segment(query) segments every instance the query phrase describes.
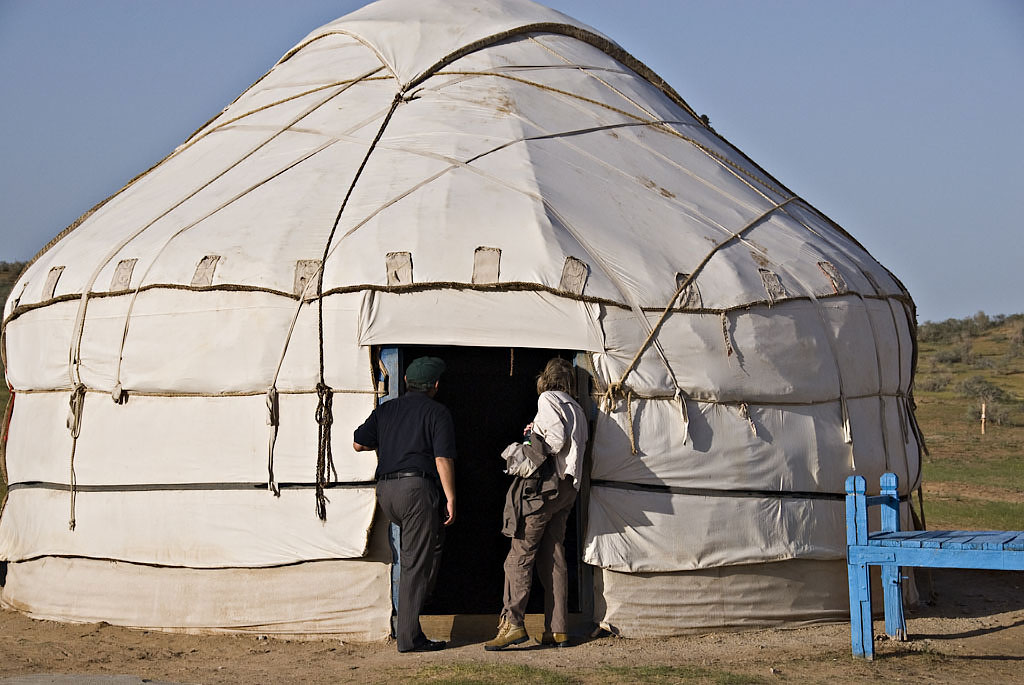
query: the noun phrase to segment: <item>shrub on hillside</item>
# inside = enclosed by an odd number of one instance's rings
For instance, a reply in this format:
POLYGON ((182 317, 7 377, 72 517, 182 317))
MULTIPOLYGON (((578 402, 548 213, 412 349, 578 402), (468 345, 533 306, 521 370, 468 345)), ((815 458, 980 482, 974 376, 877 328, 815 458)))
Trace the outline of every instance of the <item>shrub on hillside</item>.
POLYGON ((1007 392, 981 376, 976 375, 958 382, 956 389, 959 394, 965 397, 974 398, 981 402, 985 402, 990 404, 994 402, 1007 401, 1011 399, 1007 392))
MULTIPOLYGON (((1005 426, 1014 426, 1021 425, 1021 418, 1019 412, 1015 412, 1008 406, 996 403, 986 404, 986 422, 994 425, 1005 426)), ((970 405, 967 411, 967 419, 973 422, 980 422, 981 410, 980 405, 970 405)))
POLYGON ((976 356, 970 362, 971 366, 976 369, 980 369, 995 370, 997 367, 997 362, 990 357, 976 356))
POLYGON ((958 363, 968 363, 973 357, 972 347, 970 342, 964 342, 949 348, 936 351, 932 357, 936 364, 943 365, 958 363))
POLYGON ((932 392, 939 392, 947 388, 953 378, 948 374, 935 374, 919 377, 915 383, 915 387, 923 391, 932 392))

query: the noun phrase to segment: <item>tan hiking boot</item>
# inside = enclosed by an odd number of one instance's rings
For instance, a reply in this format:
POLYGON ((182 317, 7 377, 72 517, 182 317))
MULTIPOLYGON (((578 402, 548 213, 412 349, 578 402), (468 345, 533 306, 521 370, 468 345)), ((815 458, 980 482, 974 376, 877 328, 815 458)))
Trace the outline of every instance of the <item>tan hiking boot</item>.
POLYGON ((485 650, 490 651, 502 650, 513 645, 521 644, 529 639, 524 626, 520 625, 514 625, 503 618, 499 623, 497 636, 491 640, 484 643, 485 650))
POLYGON ((554 633, 545 631, 542 635, 540 642, 543 645, 553 645, 561 648, 568 647, 570 644, 568 635, 564 633, 554 633))

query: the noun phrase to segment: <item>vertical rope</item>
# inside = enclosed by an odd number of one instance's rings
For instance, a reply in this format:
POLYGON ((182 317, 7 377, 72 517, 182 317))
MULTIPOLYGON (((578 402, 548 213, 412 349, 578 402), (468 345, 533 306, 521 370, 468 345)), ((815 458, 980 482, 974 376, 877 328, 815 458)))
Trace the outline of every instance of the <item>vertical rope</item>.
POLYGON ((331 473, 336 481, 337 477, 331 446, 331 429, 333 422, 332 403, 334 391, 326 384, 325 373, 323 303, 323 281, 325 266, 334 237, 345 209, 357 182, 398 106, 403 100, 403 92, 397 92, 390 107, 358 168, 355 173, 338 211, 325 245, 317 278, 319 372, 319 381, 316 387, 318 398, 316 413, 316 419, 318 426, 318 449, 316 469, 316 514, 321 521, 326 521, 327 515, 326 505, 329 501, 324 492, 328 484, 328 477, 331 473))
POLYGON ((75 530, 76 524, 76 506, 77 482, 74 464, 77 442, 81 429, 82 416, 86 388, 84 384, 79 383, 73 388, 69 403, 69 414, 67 420, 67 426, 71 434, 72 441, 69 471, 70 506, 69 523, 69 530, 75 530))
POLYGON ((268 447, 268 489, 272 492, 275 497, 280 497, 280 489, 276 481, 273 465, 274 461, 274 449, 278 432, 280 420, 279 415, 279 394, 277 388, 273 386, 267 389, 266 398, 266 404, 268 412, 267 423, 270 428, 270 435, 268 447))

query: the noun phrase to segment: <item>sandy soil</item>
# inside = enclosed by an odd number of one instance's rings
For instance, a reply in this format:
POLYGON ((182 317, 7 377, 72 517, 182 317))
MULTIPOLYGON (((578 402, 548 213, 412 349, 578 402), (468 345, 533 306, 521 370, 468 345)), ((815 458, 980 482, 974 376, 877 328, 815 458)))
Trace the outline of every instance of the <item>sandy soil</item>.
POLYGON ((131 675, 138 678, 182 683, 383 682, 410 680, 421 682, 689 682, 866 682, 870 681, 1024 683, 1024 573, 933 569, 930 573, 936 601, 908 613, 909 642, 877 641, 875 662, 852 660, 847 624, 697 635, 661 640, 629 640, 607 636, 594 639, 577 636, 580 643, 569 649, 531 647, 488 653, 478 643, 489 635, 455 635, 454 646, 440 653, 399 655, 392 644, 347 644, 329 638, 306 641, 224 635, 202 636, 129 630, 105 624, 68 624, 33 620, 13 611, 0 611, 0 679, 34 674, 131 675))

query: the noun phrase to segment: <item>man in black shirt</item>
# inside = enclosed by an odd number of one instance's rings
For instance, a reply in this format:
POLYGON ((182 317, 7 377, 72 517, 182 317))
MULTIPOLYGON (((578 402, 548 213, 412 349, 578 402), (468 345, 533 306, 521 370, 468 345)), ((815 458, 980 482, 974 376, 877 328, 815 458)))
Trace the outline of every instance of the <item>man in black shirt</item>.
POLYGON ((401 538, 397 641, 398 652, 435 651, 446 647, 445 641, 429 641, 422 631, 418 617, 439 565, 441 527, 451 525, 455 518, 454 461, 456 457, 454 425, 449 409, 433 399, 446 364, 440 358, 422 356, 408 365, 405 378, 408 391, 405 395, 379 405, 353 434, 353 448, 357 451, 376 450, 378 459, 376 474, 378 503, 385 516, 401 529, 401 538), (446 511, 442 522, 438 481, 446 499, 446 511))

